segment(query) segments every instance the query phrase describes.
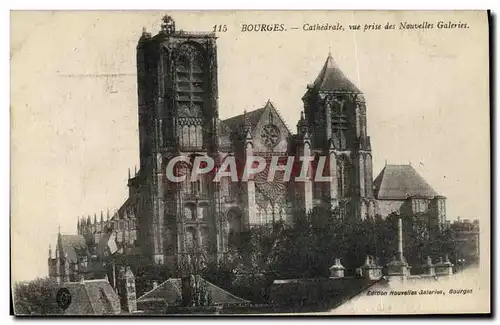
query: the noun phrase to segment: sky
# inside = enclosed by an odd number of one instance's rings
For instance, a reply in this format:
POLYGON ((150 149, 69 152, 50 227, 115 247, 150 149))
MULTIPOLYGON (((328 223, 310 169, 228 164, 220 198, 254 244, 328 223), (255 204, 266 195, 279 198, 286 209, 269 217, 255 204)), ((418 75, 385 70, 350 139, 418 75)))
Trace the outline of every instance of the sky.
MULTIPOLYGON (((374 178, 386 164, 412 164, 438 193, 447 197, 447 219, 479 218, 484 229, 489 228, 490 206, 488 36, 486 14, 475 12, 271 12, 177 12, 172 14, 178 29, 189 31, 212 31, 214 24, 227 25, 229 31, 218 34, 219 117, 225 118, 262 107, 269 98, 294 133, 303 106, 301 99, 308 84, 313 82, 330 52, 342 71, 364 92, 367 103, 368 132, 372 142, 374 178), (348 24, 397 23, 405 21, 412 23, 446 21, 468 23, 469 29, 398 30, 389 31, 353 32, 347 29, 348 24), (241 24, 282 23, 289 29, 282 32, 241 32, 241 24), (302 24, 327 23, 345 25, 346 31, 302 31, 302 24)), ((154 34, 160 29, 161 18, 166 12, 140 11, 106 12, 94 11, 68 12, 12 12, 11 19, 11 171, 12 273, 14 282, 47 275, 48 245, 54 248, 59 225, 62 233, 76 233, 77 217, 119 208, 127 196, 127 170, 139 164, 135 49, 143 27, 154 34)))

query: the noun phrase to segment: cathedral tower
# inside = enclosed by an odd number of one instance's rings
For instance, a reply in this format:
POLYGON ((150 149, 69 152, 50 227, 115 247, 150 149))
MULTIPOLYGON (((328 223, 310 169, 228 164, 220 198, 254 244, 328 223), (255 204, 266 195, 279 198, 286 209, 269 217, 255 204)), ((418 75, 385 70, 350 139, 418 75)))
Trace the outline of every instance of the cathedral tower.
POLYGON ((142 235, 140 239, 144 254, 151 255, 156 263, 178 265, 180 256, 188 250, 188 246, 203 246, 208 255, 216 250, 216 224, 214 206, 211 196, 214 192, 208 176, 191 181, 189 172, 192 167, 189 162, 184 165, 178 164, 176 171, 188 174, 185 182, 175 183, 168 180, 166 176, 166 168, 171 159, 178 156, 189 157, 191 164, 197 156, 213 156, 217 149, 217 141, 216 126, 218 117, 217 96, 217 65, 216 38, 213 33, 190 33, 176 30, 174 20, 167 15, 163 20, 161 30, 154 38, 144 30, 138 44, 137 51, 140 151, 140 170, 137 177, 141 180, 140 198, 139 208, 141 217, 140 226, 142 235))
POLYGON ((372 186, 372 159, 370 139, 367 134, 366 121, 366 108, 363 94, 342 72, 329 54, 323 67, 313 84, 308 85, 307 93, 303 96, 304 109, 310 132, 312 151, 314 155, 327 157, 324 174, 330 176, 330 181, 325 183, 314 182, 313 199, 316 205, 326 205, 332 208, 338 207, 342 215, 348 215, 363 219, 367 215, 374 215, 375 211, 372 186))

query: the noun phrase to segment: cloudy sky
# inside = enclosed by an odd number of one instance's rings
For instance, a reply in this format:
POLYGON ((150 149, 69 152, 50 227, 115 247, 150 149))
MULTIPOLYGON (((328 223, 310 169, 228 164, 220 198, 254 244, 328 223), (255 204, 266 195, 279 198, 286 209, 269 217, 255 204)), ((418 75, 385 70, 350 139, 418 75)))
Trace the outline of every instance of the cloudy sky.
MULTIPOLYGON (((380 172, 386 161, 391 164, 412 164, 437 191, 448 198, 447 209, 448 218, 479 218, 485 227, 489 221, 489 138, 488 45, 486 13, 322 12, 228 12, 194 13, 178 12, 173 14, 178 29, 211 31, 215 24, 227 25, 228 32, 218 34, 219 94, 220 117, 224 118, 263 106, 270 98, 294 132, 302 107, 301 98, 308 84, 317 76, 330 50, 334 59, 348 77, 364 92, 367 101, 368 131, 372 140, 374 177, 380 172), (350 24, 420 23, 426 21, 435 24, 439 21, 467 22, 469 29, 396 30, 390 31, 352 32, 347 29, 350 24), (241 24, 283 23, 288 30, 282 32, 241 33, 241 24), (329 23, 333 25, 339 22, 347 30, 306 32, 302 30, 302 24, 329 23)), ((14 281, 47 275, 48 244, 54 245, 59 224, 63 233, 76 233, 77 217, 117 209, 127 196, 127 169, 138 165, 137 94, 135 70, 135 48, 143 27, 154 33, 158 32, 163 12, 25 12, 12 14, 11 33, 12 211, 12 269, 14 281)))

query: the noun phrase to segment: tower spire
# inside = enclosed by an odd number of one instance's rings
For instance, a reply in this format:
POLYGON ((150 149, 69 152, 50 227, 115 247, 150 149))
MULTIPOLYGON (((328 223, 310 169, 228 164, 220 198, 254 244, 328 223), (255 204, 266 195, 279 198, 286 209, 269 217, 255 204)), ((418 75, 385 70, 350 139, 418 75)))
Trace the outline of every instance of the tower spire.
POLYGON ((308 86, 309 89, 313 89, 317 91, 328 91, 347 92, 351 93, 360 94, 361 92, 346 76, 335 62, 333 58, 330 53, 329 54, 320 72, 312 85, 308 86))

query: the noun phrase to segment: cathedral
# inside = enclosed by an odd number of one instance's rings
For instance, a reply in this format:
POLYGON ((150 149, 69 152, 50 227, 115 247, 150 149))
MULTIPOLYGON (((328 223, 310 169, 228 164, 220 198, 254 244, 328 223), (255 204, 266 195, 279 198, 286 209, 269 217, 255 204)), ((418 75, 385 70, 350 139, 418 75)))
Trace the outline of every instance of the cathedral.
MULTIPOLYGON (((113 254, 128 256, 143 255, 156 264, 166 264, 176 269, 184 256, 194 247, 199 247, 208 261, 219 260, 241 233, 254 226, 279 221, 293 224, 293 216, 316 208, 337 209, 343 218, 367 218, 396 212, 407 218, 425 214, 440 224, 445 221, 445 197, 441 196, 409 165, 386 165, 377 177, 373 179, 371 142, 367 130, 367 107, 363 94, 343 73, 329 53, 315 81, 305 87, 303 98, 304 109, 294 130, 288 128, 274 104, 269 100, 260 108, 223 120, 219 119, 217 52, 215 33, 177 31, 173 18, 165 16, 159 34, 153 36, 144 30, 137 44, 137 66, 140 167, 128 180, 129 196, 119 210, 110 217, 79 220, 77 235, 59 235, 55 255, 49 252, 49 276, 68 281, 88 265, 88 258, 113 254), (225 177, 215 183, 211 173, 178 183, 171 182, 166 176, 166 165, 176 156, 190 157, 205 156, 213 158, 216 170, 228 157, 234 158, 241 173, 247 157, 258 156, 270 161, 274 156, 286 161, 288 157, 311 157, 313 166, 322 157, 327 157, 323 172, 330 180, 316 183, 311 172, 304 182, 283 181, 279 176, 271 182, 267 180, 268 168, 244 182, 225 177), (109 243, 112 238, 114 248, 109 253, 109 243)), ((187 173, 195 167, 188 163, 177 166, 176 172, 187 173)))

